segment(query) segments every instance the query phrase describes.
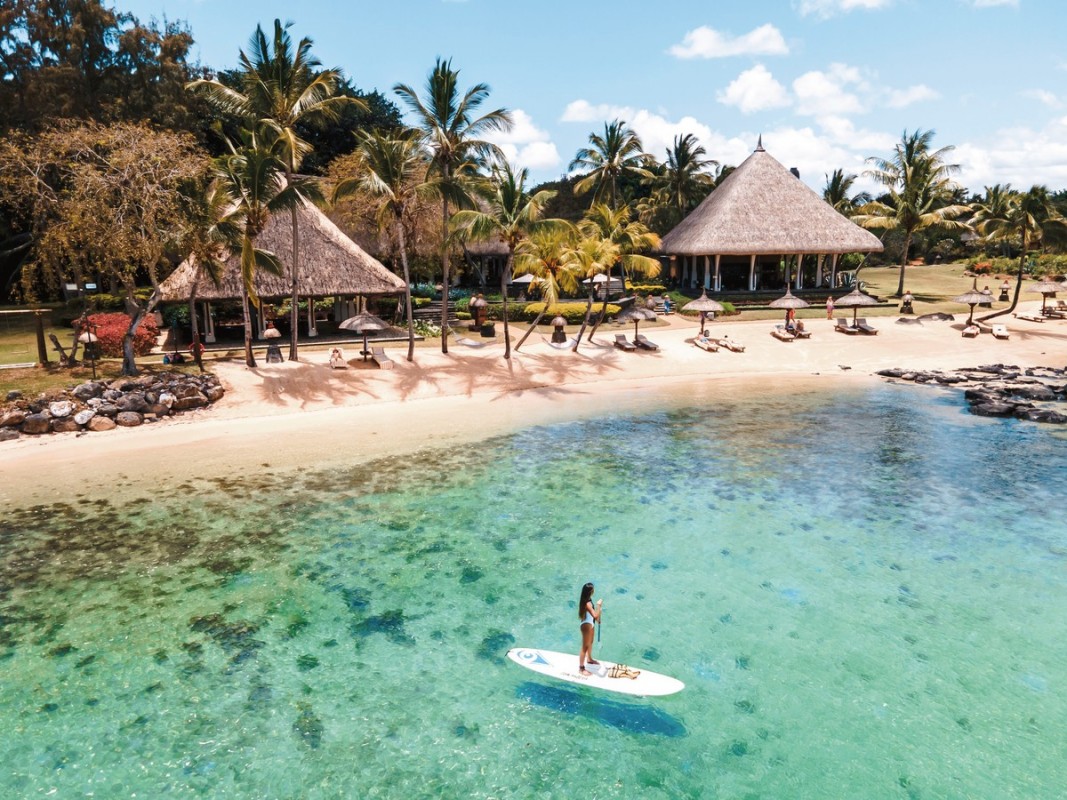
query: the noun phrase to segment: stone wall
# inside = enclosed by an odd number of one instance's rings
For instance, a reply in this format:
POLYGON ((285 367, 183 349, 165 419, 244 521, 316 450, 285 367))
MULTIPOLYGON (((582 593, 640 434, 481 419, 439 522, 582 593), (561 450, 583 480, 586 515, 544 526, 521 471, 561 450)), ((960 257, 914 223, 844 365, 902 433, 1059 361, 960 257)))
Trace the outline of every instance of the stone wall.
POLYGON ((169 372, 113 380, 86 382, 66 391, 29 400, 16 391, 8 394, 6 403, 0 410, 0 441, 15 439, 23 435, 38 435, 55 433, 111 430, 117 427, 134 427, 193 409, 207 407, 223 397, 224 391, 216 375, 169 372))

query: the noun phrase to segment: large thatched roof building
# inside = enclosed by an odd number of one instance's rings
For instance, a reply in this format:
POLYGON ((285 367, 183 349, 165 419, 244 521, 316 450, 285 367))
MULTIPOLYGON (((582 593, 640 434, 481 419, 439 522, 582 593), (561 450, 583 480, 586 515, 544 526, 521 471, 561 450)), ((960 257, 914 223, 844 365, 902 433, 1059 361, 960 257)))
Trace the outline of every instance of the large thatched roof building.
MULTIPOLYGON (((300 256, 299 292, 303 298, 333 297, 345 308, 340 313, 353 312, 351 298, 399 294, 404 291, 404 281, 358 246, 315 206, 305 201, 298 209, 300 256)), ((221 282, 217 287, 204 272, 198 269, 194 258, 187 259, 161 284, 162 302, 189 301, 195 282, 197 300, 205 303, 205 340, 214 341, 209 305, 213 301, 235 300, 241 297, 240 252, 234 252, 227 260, 221 282)), ((291 296, 291 277, 288 270, 292 257, 292 227, 290 213, 274 214, 256 241, 257 248, 273 252, 287 267, 286 275, 276 276, 261 271, 256 274, 253 287, 260 298, 268 302, 282 300, 291 296)), ((315 336, 315 319, 309 314, 309 335, 315 336)))
POLYGON ((837 259, 842 254, 857 252, 880 252, 884 247, 877 237, 847 219, 762 148, 762 141, 753 153, 677 226, 661 240, 660 253, 671 257, 673 274, 686 286, 702 286, 713 291, 752 291, 784 288, 787 273, 793 277, 794 289, 806 285, 832 285, 837 259))

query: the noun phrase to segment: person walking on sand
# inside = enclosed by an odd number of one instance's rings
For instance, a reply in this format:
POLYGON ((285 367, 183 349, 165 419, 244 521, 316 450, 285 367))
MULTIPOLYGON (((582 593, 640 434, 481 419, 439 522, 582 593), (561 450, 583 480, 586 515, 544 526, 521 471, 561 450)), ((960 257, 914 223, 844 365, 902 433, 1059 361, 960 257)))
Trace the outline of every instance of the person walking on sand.
POLYGON ((578 610, 582 640, 581 648, 579 656, 579 673, 586 676, 591 674, 586 668, 586 663, 599 667, 599 662, 593 659, 592 652, 595 625, 600 621, 603 600, 597 600, 594 606, 593 602, 594 584, 589 582, 583 586, 581 591, 578 610))

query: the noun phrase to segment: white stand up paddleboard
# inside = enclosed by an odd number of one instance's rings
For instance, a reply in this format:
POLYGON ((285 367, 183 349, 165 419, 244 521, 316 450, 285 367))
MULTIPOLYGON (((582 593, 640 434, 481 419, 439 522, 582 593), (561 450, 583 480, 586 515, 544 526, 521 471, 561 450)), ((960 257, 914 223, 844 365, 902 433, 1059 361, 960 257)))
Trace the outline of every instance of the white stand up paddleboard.
POLYGON ((684 689, 684 683, 674 678, 646 670, 629 667, 622 670, 624 675, 636 673, 636 677, 610 677, 620 671, 612 668, 620 665, 601 659, 598 665, 587 664, 586 669, 592 674, 588 675, 579 674, 578 655, 530 648, 513 648, 506 653, 509 659, 526 668, 544 675, 573 683, 635 696, 662 696, 676 693, 684 689))

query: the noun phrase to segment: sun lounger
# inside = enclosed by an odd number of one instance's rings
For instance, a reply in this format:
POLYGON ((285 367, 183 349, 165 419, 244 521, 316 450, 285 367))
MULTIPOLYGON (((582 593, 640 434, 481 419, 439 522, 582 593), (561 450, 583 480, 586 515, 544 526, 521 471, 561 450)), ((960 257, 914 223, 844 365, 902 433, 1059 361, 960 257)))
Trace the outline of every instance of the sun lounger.
POLYGON ((329 360, 329 365, 335 369, 344 369, 348 367, 342 348, 332 348, 329 360))
POLYGON ((962 332, 962 337, 973 338, 978 336, 980 332, 978 326, 972 324, 965 327, 962 332))
POLYGON ((733 352, 745 352, 745 346, 727 337, 711 340, 716 344, 733 352))
POLYGON ((1000 339, 1009 339, 1010 335, 1005 325, 1001 324, 993 324, 991 332, 994 337, 1000 339))
POLYGON ((636 351, 636 347, 627 340, 625 334, 616 334, 614 344, 615 347, 628 352, 636 351))
POLYGON ((835 326, 835 330, 846 334, 853 335, 861 332, 859 329, 851 326, 845 318, 837 318, 835 326))
POLYGON ((709 338, 703 337, 697 337, 694 341, 694 345, 703 350, 710 352, 717 352, 718 348, 718 344, 709 338))
POLYGON ((865 318, 860 318, 857 320, 856 327, 863 333, 869 335, 874 335, 878 333, 878 329, 873 327, 868 324, 865 318))
POLYGON ((798 339, 807 339, 811 337, 811 331, 807 330, 802 327, 802 323, 798 322, 797 327, 793 331, 794 336, 798 339))
POLYGON ((1014 315, 1017 319, 1043 323, 1046 319, 1040 315, 1024 312, 1016 313, 1014 315))
POLYGON ((1054 307, 1048 306, 1042 312, 1044 316, 1051 318, 1064 319, 1067 315, 1062 311, 1054 307))
POLYGON ((651 351, 659 351, 659 346, 649 340, 642 334, 638 334, 635 338, 634 343, 637 347, 651 351))
POLYGON ((393 359, 386 355, 383 347, 371 347, 371 360, 375 362, 381 369, 392 369, 394 365, 393 359))
POLYGON ((798 337, 791 331, 786 330, 783 325, 778 325, 769 332, 774 337, 785 342, 791 342, 798 337))

